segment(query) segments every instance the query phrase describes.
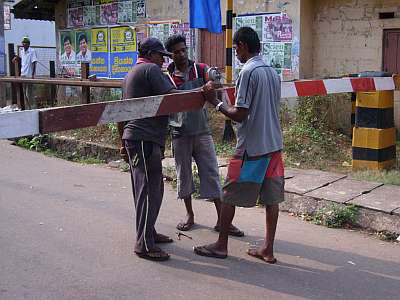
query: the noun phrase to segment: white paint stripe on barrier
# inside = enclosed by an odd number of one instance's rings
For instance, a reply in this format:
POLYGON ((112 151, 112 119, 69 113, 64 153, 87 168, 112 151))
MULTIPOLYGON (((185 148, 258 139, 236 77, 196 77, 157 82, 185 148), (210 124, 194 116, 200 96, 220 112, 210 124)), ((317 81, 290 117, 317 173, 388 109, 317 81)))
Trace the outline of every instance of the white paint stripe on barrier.
POLYGON ((107 104, 99 120, 98 124, 104 124, 112 122, 116 122, 127 121, 135 119, 139 119, 156 116, 157 112, 164 97, 165 96, 154 96, 150 97, 144 98, 136 100, 134 106, 132 105, 132 101, 127 102, 123 100, 112 102, 107 104))
POLYGON ((324 84, 327 91, 327 94, 337 93, 352 92, 353 90, 353 88, 350 79, 326 79, 325 81, 324 79, 324 84))
POLYGON ((26 111, 22 111, 5 113, 0 114, 0 139, 4 139, 24 136, 33 135, 39 134, 39 110, 30 110, 26 111))
POLYGON ((281 85, 281 98, 285 98, 296 97, 298 96, 297 90, 294 82, 282 82, 281 85))
POLYGON ((394 81, 392 77, 374 77, 374 81, 376 90, 378 91, 393 90, 395 89, 395 85, 394 81))

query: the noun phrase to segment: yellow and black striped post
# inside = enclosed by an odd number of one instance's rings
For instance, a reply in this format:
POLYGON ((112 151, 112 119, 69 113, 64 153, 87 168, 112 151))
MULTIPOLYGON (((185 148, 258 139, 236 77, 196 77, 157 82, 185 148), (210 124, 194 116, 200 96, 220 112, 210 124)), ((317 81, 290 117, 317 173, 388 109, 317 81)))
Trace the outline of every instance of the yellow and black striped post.
POLYGON ((226 83, 231 83, 232 81, 233 74, 232 73, 233 54, 232 47, 233 46, 232 41, 233 18, 233 0, 227 0, 226 22, 226 32, 225 30, 226 38, 225 36, 226 42, 226 58, 225 71, 226 83))
POLYGON ((368 169, 373 170, 388 169, 394 166, 396 161, 396 131, 394 125, 394 91, 379 91, 377 92, 358 92, 356 99, 356 115, 355 126, 353 130, 353 165, 352 163, 353 170, 368 169))
MULTIPOLYGON (((233 73, 233 67, 232 69, 233 61, 233 53, 232 48, 233 44, 232 40, 233 34, 232 28, 233 30, 233 0, 227 0, 226 23, 225 37, 226 41, 226 56, 225 73, 226 83, 228 84, 232 83, 233 73)), ((222 140, 228 142, 235 140, 235 134, 233 129, 231 120, 226 117, 225 122, 223 136, 222 140)))
POLYGON ((351 93, 351 128, 352 132, 355 125, 356 106, 356 93, 351 93))

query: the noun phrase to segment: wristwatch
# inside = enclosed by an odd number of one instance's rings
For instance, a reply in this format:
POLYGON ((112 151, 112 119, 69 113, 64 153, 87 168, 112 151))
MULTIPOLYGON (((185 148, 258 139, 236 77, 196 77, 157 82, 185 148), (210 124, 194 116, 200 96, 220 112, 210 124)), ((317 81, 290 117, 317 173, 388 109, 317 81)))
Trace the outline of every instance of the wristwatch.
POLYGON ((220 101, 215 107, 216 111, 220 111, 220 107, 223 105, 223 101, 220 101))

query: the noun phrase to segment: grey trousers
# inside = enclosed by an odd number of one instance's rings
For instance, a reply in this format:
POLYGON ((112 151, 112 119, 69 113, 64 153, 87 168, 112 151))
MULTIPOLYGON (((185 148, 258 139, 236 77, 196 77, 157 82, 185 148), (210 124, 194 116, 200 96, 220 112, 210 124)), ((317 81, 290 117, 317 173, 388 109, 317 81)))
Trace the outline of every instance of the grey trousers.
POLYGON ((129 158, 132 187, 133 194, 136 212, 136 237, 135 252, 139 253, 148 252, 155 249, 155 236, 156 234, 155 225, 161 205, 164 191, 164 186, 162 174, 161 153, 161 146, 153 142, 141 141, 135 141, 125 140, 125 145, 129 158))

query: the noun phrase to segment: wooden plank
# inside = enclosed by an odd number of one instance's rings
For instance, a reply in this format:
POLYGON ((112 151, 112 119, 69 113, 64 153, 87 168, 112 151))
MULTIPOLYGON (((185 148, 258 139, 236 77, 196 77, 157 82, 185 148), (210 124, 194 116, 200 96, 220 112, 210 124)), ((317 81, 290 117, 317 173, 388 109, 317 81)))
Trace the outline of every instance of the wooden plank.
POLYGON ((0 139, 12 138, 17 137, 39 134, 39 110, 30 110, 28 111, 20 111, 16 112, 4 113, 0 114, 0 139))

